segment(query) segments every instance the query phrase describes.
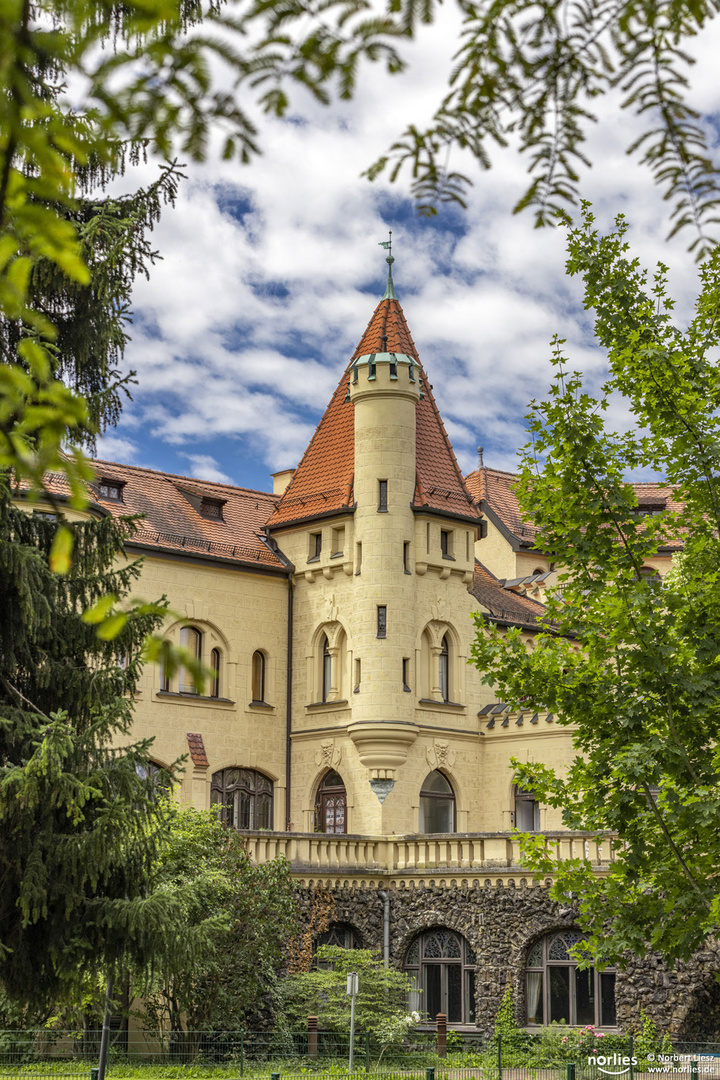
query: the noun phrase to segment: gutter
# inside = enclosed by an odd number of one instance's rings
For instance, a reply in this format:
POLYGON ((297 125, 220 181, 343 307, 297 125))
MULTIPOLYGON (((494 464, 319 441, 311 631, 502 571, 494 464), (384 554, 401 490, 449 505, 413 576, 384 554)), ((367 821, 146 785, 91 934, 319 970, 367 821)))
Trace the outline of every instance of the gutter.
POLYGON ((390 952, 390 895, 386 892, 379 889, 378 895, 383 901, 383 962, 385 967, 389 968, 390 952))

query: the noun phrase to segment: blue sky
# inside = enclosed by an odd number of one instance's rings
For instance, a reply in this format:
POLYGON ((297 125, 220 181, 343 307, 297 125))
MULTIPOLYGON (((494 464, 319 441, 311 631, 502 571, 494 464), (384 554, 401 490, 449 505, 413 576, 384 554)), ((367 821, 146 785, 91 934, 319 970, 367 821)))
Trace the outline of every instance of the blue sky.
MULTIPOLYGON (((369 68, 361 79, 355 101, 327 108, 299 99, 290 121, 260 119, 263 155, 250 166, 220 162, 217 152, 203 165, 189 167, 176 208, 165 211, 153 237, 162 258, 148 280, 138 280, 126 366, 137 370, 139 383, 118 427, 99 440, 99 457, 266 490, 271 489, 270 472, 296 465, 333 390, 384 289, 386 267, 380 242, 393 230, 396 289, 463 470, 474 468, 478 443, 485 447, 485 463, 513 469, 528 401, 545 393, 550 380, 549 341, 556 331, 567 339, 572 364, 585 370, 592 385, 602 374, 603 357, 595 348, 579 298, 579 284, 565 279, 562 230, 534 228, 531 212, 515 216, 511 209, 524 190, 526 162, 511 149, 495 152, 493 170, 478 174, 465 212, 450 208, 433 219, 417 218, 404 183, 368 182, 360 174, 412 121, 423 122, 442 93, 458 31, 457 16, 448 9, 409 51, 410 69, 398 79, 369 68)), ((647 172, 624 153, 639 130, 637 122, 619 110, 619 98, 600 101, 601 118, 587 144, 595 167, 582 177, 583 195, 592 200, 602 226, 621 210, 630 219, 633 250, 645 263, 668 262, 681 318, 688 315, 698 276, 684 236, 666 244, 668 210, 647 172)), ((720 113, 720 84, 715 73, 720 46, 720 27, 713 27, 694 44, 698 62, 691 74, 693 102, 705 115, 720 113)), ((149 183, 158 168, 151 161, 123 183, 149 183)), ((473 172, 473 165, 458 155, 451 168, 473 172)), ((613 418, 619 427, 627 420, 620 402, 613 418)))

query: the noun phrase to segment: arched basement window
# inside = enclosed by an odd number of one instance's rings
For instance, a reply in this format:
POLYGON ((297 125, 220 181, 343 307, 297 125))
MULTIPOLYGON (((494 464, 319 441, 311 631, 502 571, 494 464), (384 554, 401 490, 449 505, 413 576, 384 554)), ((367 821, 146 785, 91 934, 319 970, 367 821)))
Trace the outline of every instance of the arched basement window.
POLYGON ((526 1016, 528 1025, 544 1025, 555 1022, 578 1026, 593 1025, 601 1027, 614 1027, 616 1023, 615 990, 615 970, 610 968, 598 973, 593 967, 581 970, 569 951, 575 944, 583 939, 583 935, 575 931, 564 931, 547 935, 536 942, 529 951, 526 968, 526 1016))
POLYGON ((318 789, 316 808, 316 820, 320 832, 326 833, 345 834, 347 827, 346 809, 347 805, 346 789, 341 777, 336 771, 332 770, 323 777, 318 789))
POLYGON ((420 833, 451 833, 455 831, 455 797, 451 784, 441 772, 435 770, 429 774, 425 780, 420 793, 420 833))
POLYGON ((220 819, 229 826, 242 830, 273 829, 273 783, 269 778, 254 770, 238 768, 229 768, 213 774, 211 789, 211 805, 218 807, 220 819))
POLYGON ((417 1009, 428 1014, 433 1019, 441 1012, 446 1014, 449 1023, 473 1023, 475 1019, 475 972, 476 958, 470 945, 460 934, 445 928, 434 928, 418 935, 408 949, 404 963, 404 969, 412 979, 413 987, 408 1005, 410 1009, 417 1009))

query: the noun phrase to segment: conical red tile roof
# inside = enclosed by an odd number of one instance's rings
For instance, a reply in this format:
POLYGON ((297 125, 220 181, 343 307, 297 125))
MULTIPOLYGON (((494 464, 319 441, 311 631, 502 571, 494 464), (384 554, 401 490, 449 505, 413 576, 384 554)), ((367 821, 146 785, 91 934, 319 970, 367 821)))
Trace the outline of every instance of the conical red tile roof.
MULTIPOLYGON (((348 366, 289 485, 268 522, 270 528, 312 519, 353 507, 354 441, 354 406, 347 400, 350 375, 348 366)), ((424 394, 417 407, 416 448, 417 478, 414 505, 477 521, 480 515, 465 485, 425 374, 421 369, 420 379, 424 394)), ((387 297, 379 303, 351 359, 378 352, 396 352, 411 356, 419 363, 419 357, 399 301, 387 297)))

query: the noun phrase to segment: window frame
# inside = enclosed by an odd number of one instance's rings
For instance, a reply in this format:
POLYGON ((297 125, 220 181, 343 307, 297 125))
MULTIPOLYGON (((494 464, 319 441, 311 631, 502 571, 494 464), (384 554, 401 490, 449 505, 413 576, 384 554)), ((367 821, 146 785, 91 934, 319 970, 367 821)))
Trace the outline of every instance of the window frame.
POLYGON ((440 689, 441 701, 448 703, 452 701, 450 690, 450 656, 451 652, 449 635, 446 632, 443 636, 441 644, 441 650, 438 656, 438 684, 440 689))
POLYGON ((423 835, 447 835, 447 830, 442 832, 438 830, 430 831, 425 827, 427 825, 426 814, 429 809, 422 800, 431 800, 431 806, 433 801, 451 803, 452 809, 452 827, 449 833, 455 833, 457 828, 457 799, 454 787, 449 778, 442 770, 436 769, 427 774, 420 789, 419 800, 419 832, 423 835), (440 776, 449 785, 450 793, 427 790, 428 782, 436 775, 440 776))
POLYGON ((388 479, 378 479, 378 513, 388 513, 388 479))
POLYGON ((330 769, 321 779, 316 792, 315 806, 316 832, 331 835, 347 835, 347 792, 345 784, 337 770, 330 769), (328 820, 327 815, 327 809, 334 810, 333 821, 335 825, 340 824, 341 827, 325 828, 328 820), (340 783, 327 783, 336 777, 340 783), (339 809, 341 821, 337 821, 339 809))
MULTIPOLYGON (((442 1008, 437 1011, 446 1013, 448 1025, 474 1025, 476 1012, 476 985, 477 961, 474 950, 463 934, 444 926, 434 926, 415 935, 407 949, 403 961, 403 970, 414 982, 408 998, 408 1011, 418 1010, 430 1013, 430 992, 428 984, 428 969, 440 969, 439 984, 439 995, 442 1008), (460 971, 460 1020, 450 1015, 448 973, 449 967, 458 967, 460 971), (459 956, 432 956, 427 954, 437 950, 432 947, 433 939, 437 942, 443 935, 459 940, 459 956), (412 955, 417 948, 417 959, 412 955)), ((443 952, 444 944, 441 939, 439 952, 443 952)), ((436 1017, 430 1017, 432 1023, 436 1017)))
POLYGON ((267 657, 263 650, 258 649, 253 652, 251 659, 251 705, 260 704, 267 704, 266 700, 267 680, 267 657))
POLYGON ((274 824, 274 783, 270 777, 258 770, 237 766, 232 766, 213 773, 211 784, 211 807, 219 807, 218 816, 223 823, 239 832, 256 831, 272 831, 274 824), (252 820, 248 825, 237 824, 243 811, 243 794, 247 796, 246 807, 252 820), (265 808, 267 808, 267 825, 258 823, 258 818, 265 819, 265 808), (228 811, 232 814, 233 820, 228 822, 228 811))
MULTIPOLYGON (((181 647, 186 648, 191 654, 193 650, 188 643, 188 636, 191 634, 195 635, 195 659, 201 662, 203 650, 203 632, 198 626, 187 624, 180 627, 179 642, 181 647)), ((193 678, 186 668, 180 667, 178 674, 178 693, 199 696, 199 690, 193 678)))
POLYGON ((387 638, 387 605, 377 605, 377 633, 376 635, 378 639, 382 638, 383 639, 387 638))
POLYGON ((609 967, 599 972, 594 966, 580 971, 577 961, 572 959, 567 950, 586 936, 571 928, 552 931, 535 940, 529 947, 525 964, 525 1022, 528 1027, 539 1030, 556 1020, 564 1019, 568 1027, 585 1027, 588 1023, 597 1028, 610 1030, 617 1027, 615 992, 616 967, 609 967), (551 971, 557 971, 567 968, 568 1017, 553 1017, 551 971), (578 973, 593 980, 593 992, 590 996, 593 1010, 593 1018, 586 1017, 578 1020, 577 983, 578 973), (603 1002, 607 989, 607 980, 612 976, 612 1021, 603 1023, 603 1002), (564 939, 566 957, 551 957, 552 946, 560 939, 564 939), (538 1007, 542 1009, 542 1022, 536 1020, 538 1007), (535 1006, 531 1011, 531 1002, 534 998, 535 1006), (535 983, 531 991, 531 978, 535 983), (542 959, 537 962, 538 952, 542 959), (602 986, 606 980, 606 989, 602 986))

